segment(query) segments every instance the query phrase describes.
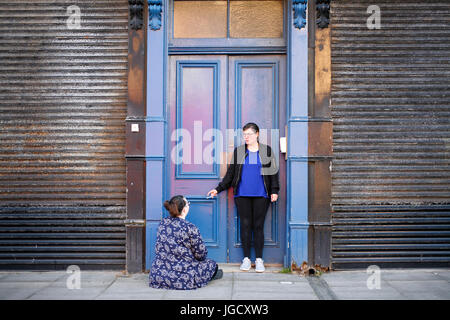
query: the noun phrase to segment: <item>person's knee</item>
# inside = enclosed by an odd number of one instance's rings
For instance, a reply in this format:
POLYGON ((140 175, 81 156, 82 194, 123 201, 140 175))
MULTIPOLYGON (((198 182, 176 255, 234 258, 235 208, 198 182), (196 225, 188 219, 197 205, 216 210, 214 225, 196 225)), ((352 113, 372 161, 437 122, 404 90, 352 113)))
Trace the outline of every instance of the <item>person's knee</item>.
POLYGON ((254 224, 253 231, 258 234, 264 233, 264 221, 258 221, 258 222, 254 224))
POLYGON ((253 227, 255 230, 259 230, 264 228, 264 224, 265 220, 264 217, 259 217, 261 218, 254 219, 253 223, 253 227))
POLYGON ((251 227, 252 225, 251 221, 249 220, 251 219, 241 219, 240 223, 241 227, 241 228, 245 228, 246 229, 251 227))

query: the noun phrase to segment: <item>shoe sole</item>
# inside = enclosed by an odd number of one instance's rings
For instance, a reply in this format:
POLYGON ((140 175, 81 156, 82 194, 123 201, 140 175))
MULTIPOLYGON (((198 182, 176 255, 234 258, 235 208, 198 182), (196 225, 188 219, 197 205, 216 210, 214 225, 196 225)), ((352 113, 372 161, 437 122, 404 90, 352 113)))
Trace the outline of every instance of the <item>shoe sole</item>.
POLYGON ((252 268, 251 267, 247 269, 240 268, 241 271, 248 271, 252 268))

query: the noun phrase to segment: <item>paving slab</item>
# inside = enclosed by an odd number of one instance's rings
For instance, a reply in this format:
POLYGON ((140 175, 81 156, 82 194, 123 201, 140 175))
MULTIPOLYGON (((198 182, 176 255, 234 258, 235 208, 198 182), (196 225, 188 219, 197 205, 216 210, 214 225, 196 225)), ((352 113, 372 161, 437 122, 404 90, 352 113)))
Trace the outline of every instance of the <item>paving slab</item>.
POLYGON ((365 272, 366 271, 362 272, 353 271, 355 272, 349 271, 334 271, 336 272, 331 272, 323 273, 320 278, 327 279, 336 279, 348 281, 366 281, 370 275, 365 272))
POLYGON ((174 299, 191 300, 189 299, 198 300, 227 300, 231 299, 232 294, 232 290, 231 286, 213 287, 205 286, 207 287, 200 288, 193 290, 186 291, 182 290, 169 290, 165 296, 166 299, 174 299))
MULTIPOLYGON (((82 288, 103 287, 107 287, 117 279, 117 274, 110 272, 84 272, 86 271, 80 273, 80 287, 82 288)), ((73 274, 67 274, 53 282, 50 286, 53 287, 63 288, 67 288, 67 283, 70 278, 73 274)))
POLYGON ((442 271, 432 271, 433 275, 437 277, 436 278, 450 282, 450 269, 448 272, 442 271))
POLYGON ((343 272, 333 272, 323 275, 323 278, 327 283, 329 287, 336 295, 338 299, 382 299, 387 300, 396 299, 400 300, 415 299, 450 299, 450 286, 445 276, 449 274, 450 270, 403 269, 396 269, 392 270, 381 269, 380 280, 380 289, 368 290, 366 282, 370 275, 366 274, 364 270, 343 272))
POLYGON ((260 280, 267 281, 290 281, 303 282, 307 283, 307 282, 306 278, 295 274, 270 273, 252 273, 243 272, 239 273, 235 273, 235 276, 237 280, 241 280, 260 281, 260 280))
POLYGON ((396 299, 450 299, 450 269, 423 270, 425 269, 392 270, 382 269, 381 278, 381 289, 368 290, 367 285, 367 280, 370 275, 364 270, 340 271, 333 271, 314 278, 302 276, 296 273, 280 273, 281 268, 273 268, 262 274, 253 271, 245 272, 240 271, 238 265, 225 265, 223 278, 209 283, 206 287, 188 291, 178 290, 155 289, 148 286, 148 273, 126 274, 122 272, 106 271, 81 271, 81 289, 67 289, 67 280, 71 274, 63 272, 0 272, 0 299, 115 299, 119 300, 134 299, 154 300, 158 299, 207 300, 221 299, 226 300, 242 299, 249 300, 287 300, 346 299, 381 299, 385 300, 396 299))
POLYGON ((409 280, 413 279, 416 281, 428 281, 441 280, 437 275, 437 274, 431 271, 408 272, 407 270, 403 270, 399 271, 388 270, 384 271, 382 270, 380 274, 381 278, 388 281, 393 280, 409 280))
MULTIPOLYGON (((338 279, 322 279, 330 286, 328 287, 339 288, 347 288, 364 289, 368 289, 367 284, 367 280, 361 281, 348 280, 338 279)), ((387 286, 389 285, 388 281, 384 280, 380 280, 380 286, 382 287, 387 286)))
POLYGON ((317 297, 306 279, 294 274, 271 274, 261 277, 261 273, 255 276, 244 273, 240 274, 236 273, 234 282, 232 299, 269 300, 294 300, 317 299, 317 297))
POLYGON ((421 292, 402 292, 402 294, 405 298, 405 300, 449 300, 450 298, 447 296, 443 296, 443 295, 432 292, 428 292, 425 294, 421 292))
POLYGON ((75 289, 71 289, 59 287, 47 287, 37 291, 37 292, 27 298, 30 300, 92 300, 101 293, 105 289, 102 287, 95 287, 75 289))
POLYGON ((332 283, 328 283, 330 289, 338 300, 370 300, 372 299, 377 300, 381 299, 390 300, 402 300, 406 298, 402 293, 391 286, 387 283, 381 283, 380 288, 369 289, 367 286, 362 287, 358 286, 333 286, 332 283))
POLYGON ((237 291, 237 289, 246 291, 249 290, 256 290, 279 291, 290 292, 302 290, 311 289, 309 283, 298 282, 276 281, 254 281, 240 280, 234 282, 234 287, 237 291))
POLYGON ((0 300, 22 300, 26 299, 38 291, 48 286, 48 282, 0 282, 0 300))
POLYGON ((107 299, 116 300, 132 300, 136 299, 153 300, 160 300, 164 298, 168 290, 157 289, 146 286, 137 285, 132 283, 127 285, 122 283, 115 283, 107 288, 97 296, 94 298, 97 300, 103 300, 107 299))
POLYGON ((52 282, 56 280, 61 279, 70 275, 65 272, 53 271, 47 272, 13 272, 3 273, 0 279, 1 282, 52 282))
POLYGON ((106 294, 102 294, 96 297, 95 296, 95 300, 164 300, 164 294, 160 294, 140 293, 136 293, 132 292, 134 293, 129 293, 125 295, 122 293, 106 294))
POLYGON ((408 300, 406 297, 398 293, 389 294, 385 293, 379 293, 367 295, 356 293, 346 292, 348 293, 342 293, 338 295, 338 300, 408 300))
POLYGON ((404 280, 400 281, 389 281, 389 285, 405 295, 409 296, 413 296, 422 295, 423 297, 428 296, 438 296, 444 299, 450 299, 450 286, 449 282, 441 280, 427 281, 408 281, 404 280))
POLYGON ((136 282, 124 282, 116 281, 106 288, 105 289, 105 293, 116 293, 133 292, 140 293, 151 292, 158 289, 153 288, 149 287, 147 283, 140 282, 134 281, 136 282))
POLYGON ((123 280, 121 279, 123 279, 139 281, 144 281, 148 282, 149 280, 149 274, 147 273, 136 273, 138 274, 121 275, 117 275, 117 279, 123 280))
POLYGON ((234 292, 231 299, 234 300, 315 300, 319 299, 312 293, 304 293, 300 292, 288 294, 281 292, 268 292, 270 291, 262 292, 261 291, 257 292, 253 291, 249 292, 237 291, 239 292, 234 292))

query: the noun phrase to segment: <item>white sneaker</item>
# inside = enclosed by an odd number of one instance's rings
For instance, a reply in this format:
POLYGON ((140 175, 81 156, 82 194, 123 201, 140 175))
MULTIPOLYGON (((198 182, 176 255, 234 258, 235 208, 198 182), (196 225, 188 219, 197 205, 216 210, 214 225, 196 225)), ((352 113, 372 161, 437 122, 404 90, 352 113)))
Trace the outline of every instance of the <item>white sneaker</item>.
POLYGON ((241 265, 240 266, 240 270, 245 271, 249 271, 251 267, 251 262, 249 258, 247 257, 246 256, 243 260, 241 265))
POLYGON ((265 266, 264 268, 263 260, 260 258, 256 258, 255 265, 255 271, 261 273, 265 271, 265 266))

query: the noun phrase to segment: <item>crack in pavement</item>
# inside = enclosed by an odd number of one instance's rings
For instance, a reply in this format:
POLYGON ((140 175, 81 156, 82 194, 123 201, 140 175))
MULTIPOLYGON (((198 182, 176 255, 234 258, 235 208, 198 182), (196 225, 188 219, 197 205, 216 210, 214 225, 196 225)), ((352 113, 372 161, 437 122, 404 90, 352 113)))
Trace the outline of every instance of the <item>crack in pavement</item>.
POLYGON ((32 298, 33 296, 42 291, 48 288, 49 288, 58 281, 65 277, 66 275, 67 274, 62 274, 61 276, 56 278, 52 281, 49 281, 48 285, 47 285, 43 287, 38 289, 23 299, 24 300, 28 300, 32 298))
POLYGON ((327 282, 321 278, 316 276, 307 276, 308 283, 309 283, 317 297, 321 300, 338 300, 338 298, 331 288, 329 287, 327 282))

